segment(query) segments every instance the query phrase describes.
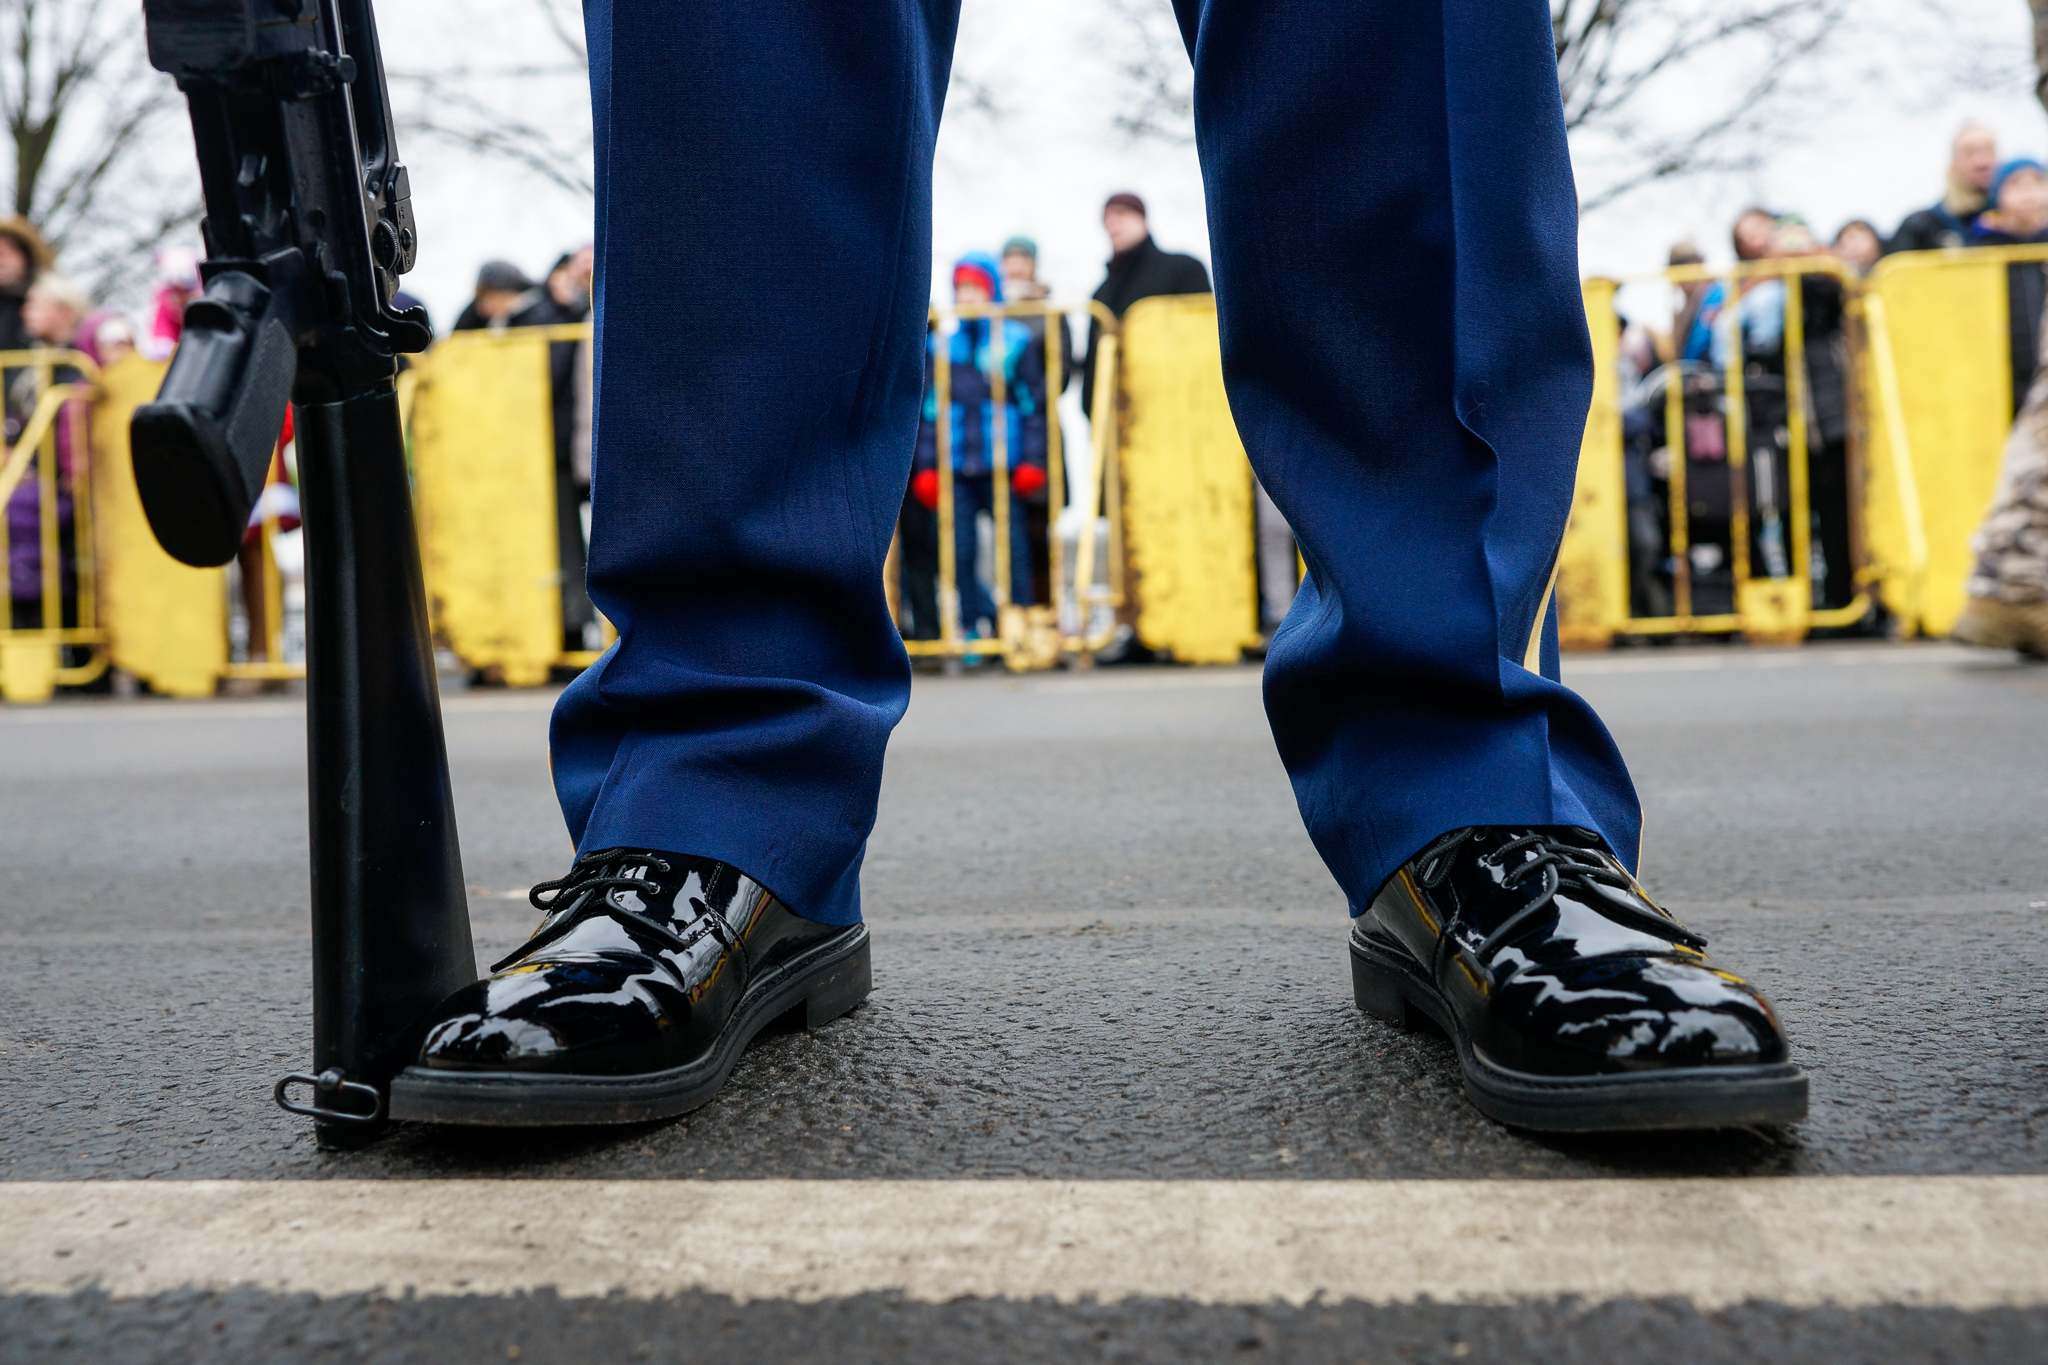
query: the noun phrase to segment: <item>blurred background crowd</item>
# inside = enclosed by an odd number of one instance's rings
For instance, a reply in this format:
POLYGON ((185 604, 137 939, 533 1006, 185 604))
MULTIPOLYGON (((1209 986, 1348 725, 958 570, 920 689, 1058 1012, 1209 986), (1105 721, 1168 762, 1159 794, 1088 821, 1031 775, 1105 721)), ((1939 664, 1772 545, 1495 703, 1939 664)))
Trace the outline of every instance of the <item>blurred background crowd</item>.
MULTIPOLYGON (((1907 172, 1896 149, 1933 145, 1924 111, 1978 108, 2005 129, 2039 122, 2017 0, 1962 0, 1925 13, 1902 0, 1857 9, 1839 0, 1727 0, 1659 6, 1643 0, 1551 0, 1561 93, 1581 195, 1588 259, 1642 261, 1686 221, 1698 230, 1666 251, 1673 283, 1621 292, 1618 355, 1625 429, 1630 611, 1639 616, 1730 611, 1740 557, 1772 577, 1811 567, 1816 608, 1839 608, 1854 598, 1852 310, 1844 300, 1886 254, 2048 241, 2048 175, 2042 161, 1977 120, 1956 128, 1945 158, 1907 172), (1810 566, 1795 566, 1790 510, 1795 406, 1803 423, 1813 516, 1810 566), (1711 223, 1704 213, 1736 184, 1800 188, 1711 223), (1735 263, 1809 262, 1789 275, 1761 269, 1710 278, 1731 253, 1735 263), (1738 446, 1748 455, 1750 487, 1739 497, 1727 457, 1738 446), (1906 175, 1926 185, 1918 206, 1899 214, 1906 175), (1674 526, 1674 471, 1679 470, 1689 535, 1674 526), (1869 137, 1841 138, 1846 118, 1873 120, 1869 137)), ((1052 449, 1087 462, 1099 336, 1070 313, 975 314, 987 304, 1075 303, 1099 267, 1093 300, 1115 317, 1143 298, 1208 291, 1187 60, 1167 7, 1133 0, 1052 4, 1031 22, 988 0, 967 0, 937 160, 935 304, 961 307, 931 334, 924 413, 899 521, 900 623, 912 640, 940 633, 940 426, 946 427, 961 626, 972 637, 997 630, 997 597, 1025 606, 1052 601, 1052 449), (1146 190, 1085 205, 1074 187, 1136 179, 1146 190), (991 537, 999 501, 1010 527, 1000 556, 991 537)), ((456 2, 383 15, 404 140, 421 174, 422 266, 407 282, 435 306, 443 333, 563 328, 548 340, 564 652, 599 648, 606 637, 582 585, 590 516, 591 346, 576 329, 593 310, 587 60, 573 0, 534 0, 493 10, 493 43, 471 41, 480 7, 456 2)), ((14 216, 0 219, 0 349, 7 442, 19 442, 51 389, 131 355, 160 360, 176 345, 184 306, 201 286, 181 98, 143 60, 137 23, 98 0, 54 8, 0 2, 0 86, 15 144, 14 216)), ((92 458, 82 400, 57 413, 51 469, 34 455, 5 504, 12 628, 45 630, 79 618, 77 476, 92 458)), ((231 590, 235 660, 270 663, 286 604, 262 589, 294 547, 258 541, 298 525, 289 429, 231 590)), ((1285 522, 1255 489, 1260 628, 1272 630, 1290 605, 1298 564, 1285 522)), ((2014 410, 2032 385, 2048 275, 2018 263, 2008 273, 2014 410)), ((1843 630, 1884 631, 1879 611, 1843 630)))
MULTIPOLYGON (((1670 477, 1675 443, 1689 460, 1690 540, 1683 565, 1695 613, 1733 610, 1732 484, 1728 475, 1725 376, 1739 342, 1746 376, 1747 445, 1756 508, 1752 553, 1761 573, 1788 573, 1786 291, 1797 287, 1809 407, 1816 607, 1839 608, 1852 598, 1848 462, 1849 410, 1842 276, 1863 276, 1890 252, 2048 241, 2048 167, 2031 155, 2002 155, 1992 129, 1972 122, 1957 131, 1933 201, 1886 228, 1861 217, 1836 225, 1824 240, 1796 209, 1752 205, 1735 216, 1726 239, 1737 263, 1801 257, 1839 263, 1795 278, 1691 278, 1677 284, 1668 315, 1625 316, 1619 354, 1627 431, 1632 611, 1641 617, 1670 615, 1680 566, 1673 558, 1670 477), (1671 440, 1666 399, 1671 382, 1683 386, 1684 440, 1671 440)), ((971 638, 996 631, 991 537, 996 446, 1002 446, 1010 486, 1009 600, 1020 605, 1049 602, 1048 453, 1063 394, 1077 393, 1082 418, 1092 410, 1099 326, 1077 341, 1063 313, 1025 310, 996 320, 973 315, 987 305, 1040 304, 1052 297, 1033 238, 1020 234, 952 263, 950 300, 968 315, 931 332, 925 409, 901 516, 902 627, 912 640, 939 637, 938 356, 946 350, 955 545, 963 628, 971 638), (998 369, 1005 382, 999 405, 989 380, 998 369)), ((0 219, 0 349, 73 351, 104 367, 132 352, 160 360, 176 345, 184 305, 200 288, 198 252, 174 245, 153 252, 154 291, 140 316, 101 306, 68 277, 32 222, 0 219)), ((549 344, 565 650, 600 648, 599 618, 582 586, 589 524, 591 395, 589 342, 573 332, 549 344)), ((586 322, 592 312, 594 248, 580 243, 533 272, 508 259, 485 260, 450 332, 558 327, 586 322)), ((1104 275, 1091 297, 1118 318, 1141 298, 1210 290, 1203 262, 1155 243, 1145 201, 1122 191, 1102 205, 1104 275)), ((17 629, 42 624, 41 481, 24 477, 7 504, 13 620, 17 629)), ((261 663, 270 634, 253 548, 262 518, 287 531, 298 524, 288 430, 273 487, 252 523, 237 636, 243 658, 261 663)), ((1294 545, 1283 520, 1261 492, 1257 500, 1262 625, 1270 631, 1285 614, 1294 591, 1294 545)), ((2042 270, 2015 266, 2011 272, 2013 394, 2016 408, 2032 377, 2045 294, 2042 270)), ((70 465, 85 454, 79 426, 61 432, 56 511, 66 612, 76 590, 70 465)), ((7 437, 17 438, 37 405, 36 371, 9 370, 7 437)), ((1671 267, 1702 266, 1707 255, 1696 238, 1670 248, 1671 267)), ((1848 630, 1882 632, 1881 613, 1848 630)))

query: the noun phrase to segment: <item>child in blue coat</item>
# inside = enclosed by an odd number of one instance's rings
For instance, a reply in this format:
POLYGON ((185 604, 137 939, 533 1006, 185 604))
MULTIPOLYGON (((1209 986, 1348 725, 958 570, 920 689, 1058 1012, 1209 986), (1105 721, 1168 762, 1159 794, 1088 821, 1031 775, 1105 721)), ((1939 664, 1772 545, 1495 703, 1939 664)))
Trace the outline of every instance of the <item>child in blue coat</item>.
MULTIPOLYGON (((929 509, 938 504, 937 394, 933 383, 939 347, 948 346, 956 565, 963 628, 972 634, 985 619, 993 627, 998 612, 993 597, 978 575, 977 513, 994 514, 994 422, 992 377, 1000 364, 1005 386, 1003 410, 1012 496, 1009 519, 1010 601, 1020 606, 1033 603, 1030 561, 1022 500, 1042 492, 1046 486, 1047 435, 1044 357, 1027 324, 1015 319, 969 318, 949 338, 936 330, 928 338, 926 386, 912 481, 912 494, 929 509)), ((993 257, 971 252, 958 262, 952 275, 957 305, 1002 302, 1001 277, 993 257)))

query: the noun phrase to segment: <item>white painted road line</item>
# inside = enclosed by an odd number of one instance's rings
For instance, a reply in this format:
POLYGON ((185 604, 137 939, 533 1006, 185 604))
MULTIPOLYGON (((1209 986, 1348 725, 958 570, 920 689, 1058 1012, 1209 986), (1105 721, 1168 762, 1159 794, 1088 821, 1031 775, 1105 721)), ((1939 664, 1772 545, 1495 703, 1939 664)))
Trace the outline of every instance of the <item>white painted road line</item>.
MULTIPOLYGON (((302 699, 242 699, 238 698, 152 699, 140 701, 117 701, 97 698, 65 701, 43 706, 0 706, 0 725, 96 725, 114 723, 194 720, 233 723, 263 720, 293 720, 303 723, 306 705, 302 699)), ((551 712, 561 690, 558 686, 541 688, 471 693, 452 691, 441 696, 442 709, 449 719, 482 714, 551 712)))
POLYGON ((1795 1305, 1900 1303, 1968 1308, 2048 1303, 2048 1176, 1679 1180, 1362 1182, 524 1181, 88 1182, 0 1184, 0 1292, 63 1293, 94 1286, 120 1297, 198 1286, 323 1293, 497 1294, 549 1287, 566 1296, 714 1291, 740 1299, 818 1300, 883 1290, 934 1303, 960 1296, 1112 1300, 1149 1295, 1209 1303, 1304 1302, 1318 1295, 1375 1302, 1682 1297, 1708 1308, 1755 1298, 1795 1305))
POLYGON ((1574 676, 1702 671, 1925 666, 2024 668, 2029 665, 2011 652, 1934 642, 1899 645, 1868 643, 1835 645, 1779 647, 1716 646, 1650 651, 1567 653, 1561 657, 1562 672, 1568 685, 1574 676))

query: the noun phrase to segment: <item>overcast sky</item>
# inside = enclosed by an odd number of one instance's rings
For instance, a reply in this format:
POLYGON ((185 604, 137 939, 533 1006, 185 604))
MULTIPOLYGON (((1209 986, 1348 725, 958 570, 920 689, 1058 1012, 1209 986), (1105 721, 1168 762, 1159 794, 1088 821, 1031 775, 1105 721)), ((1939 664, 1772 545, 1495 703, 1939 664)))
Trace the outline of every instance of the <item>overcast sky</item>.
MULTIPOLYGON (((2008 152, 2048 153, 2048 123, 2023 79, 2030 51, 2025 0, 1860 0, 1856 31, 1812 82, 1817 90, 1787 112, 1755 173, 1705 178, 1642 192, 1588 218, 1582 233, 1582 267, 1588 274, 1631 275, 1656 269, 1672 241, 1692 237, 1714 258, 1726 258, 1726 223, 1748 201, 1805 213, 1824 236, 1849 217, 1870 217, 1886 231, 1906 212, 1937 197, 1949 137, 1966 116, 1992 124, 2008 152)), ((1042 247, 1043 273, 1062 298, 1083 298, 1099 284, 1106 250, 1097 215, 1107 193, 1128 188, 1146 197, 1161 245, 1208 256, 1199 171, 1191 146, 1123 137, 1111 125, 1130 94, 1119 67, 1133 38, 1127 22, 1102 0, 965 0, 956 66, 993 107, 971 107, 957 94, 941 132, 936 172, 935 286, 952 258, 969 249, 993 250, 1013 232, 1034 236, 1042 247)), ((411 166, 422 239, 420 266, 409 282, 444 326, 466 300, 479 262, 503 255, 538 273, 562 250, 589 238, 589 203, 524 172, 419 136, 402 144, 411 166)), ((519 0, 406 0, 381 7, 386 59, 393 70, 445 71, 458 62, 531 62, 552 52, 545 29, 519 0)), ((572 140, 588 128, 584 95, 567 76, 521 80, 517 107, 572 140)), ((1676 118, 1711 91, 1673 87, 1656 114, 1676 118)))

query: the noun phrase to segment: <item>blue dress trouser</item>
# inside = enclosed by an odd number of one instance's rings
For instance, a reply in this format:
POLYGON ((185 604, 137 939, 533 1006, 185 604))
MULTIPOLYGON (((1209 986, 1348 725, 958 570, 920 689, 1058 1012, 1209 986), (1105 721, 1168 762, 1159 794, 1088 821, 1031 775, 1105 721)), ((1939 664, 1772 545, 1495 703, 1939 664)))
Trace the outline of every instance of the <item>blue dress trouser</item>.
MULTIPOLYGON (((586 0, 598 181, 591 595, 621 637, 561 698, 552 726, 554 781, 578 847, 642 846, 726 859, 805 915, 835 925, 859 918, 858 872, 876 809, 887 737, 908 703, 909 667, 886 608, 881 572, 917 435, 930 269, 931 166, 958 0, 586 0)), ((1438 833, 1469 824, 1571 824, 1594 829, 1633 866, 1641 816, 1623 761, 1591 707, 1559 682, 1550 590, 1590 398, 1592 363, 1576 273, 1576 213, 1543 0, 1177 0, 1192 60, 1227 386, 1236 423, 1262 483, 1296 530, 1308 574, 1266 662, 1265 705, 1310 836, 1354 905, 1438 833)))

